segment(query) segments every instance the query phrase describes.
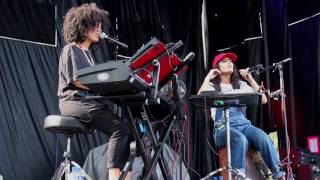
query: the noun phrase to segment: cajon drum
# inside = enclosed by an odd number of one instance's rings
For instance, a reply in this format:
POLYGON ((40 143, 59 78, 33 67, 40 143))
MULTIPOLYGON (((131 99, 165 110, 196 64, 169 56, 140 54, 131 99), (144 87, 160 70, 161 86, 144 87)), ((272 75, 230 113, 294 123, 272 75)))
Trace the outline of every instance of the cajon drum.
MULTIPOLYGON (((247 177, 251 178, 253 180, 262 180, 266 179, 263 174, 268 175, 268 170, 266 165, 264 162, 254 149, 250 147, 247 152, 246 157, 245 168, 247 177)), ((223 158, 219 158, 219 164, 220 168, 225 167, 226 165, 227 156, 227 152, 225 147, 224 147, 219 150, 219 156, 223 158)), ((223 171, 220 173, 224 180, 227 180, 227 172, 225 171, 223 171)))

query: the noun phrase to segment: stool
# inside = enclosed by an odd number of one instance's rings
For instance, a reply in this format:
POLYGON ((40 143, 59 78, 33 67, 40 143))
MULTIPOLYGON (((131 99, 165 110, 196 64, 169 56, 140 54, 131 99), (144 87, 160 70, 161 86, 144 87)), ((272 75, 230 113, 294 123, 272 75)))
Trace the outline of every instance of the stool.
MULTIPOLYGON (((65 151, 63 155, 66 159, 60 164, 58 168, 55 172, 54 176, 55 177, 51 179, 55 179, 59 180, 62 179, 62 176, 65 175, 65 179, 68 180, 68 176, 70 175, 71 164, 78 168, 82 171, 81 166, 71 160, 71 150, 70 152, 71 144, 71 139, 74 134, 77 134, 88 133, 92 132, 92 129, 87 126, 74 117, 61 115, 50 115, 45 118, 44 127, 48 131, 56 133, 63 134, 67 137, 67 146, 65 151)), ((87 179, 91 179, 88 175, 88 178, 85 172, 81 172, 87 179)))
MULTIPOLYGON (((246 174, 247 177, 252 179, 253 180, 263 180, 268 178, 265 176, 269 176, 267 166, 265 163, 257 153, 258 153, 254 148, 250 147, 249 148, 246 154, 245 166, 246 174)), ((220 168, 226 166, 226 161, 227 155, 226 148, 224 147, 219 150, 219 156, 223 158, 219 158, 219 164, 220 168)), ((224 171, 223 170, 221 174, 223 177, 223 179, 227 179, 227 173, 224 171)))

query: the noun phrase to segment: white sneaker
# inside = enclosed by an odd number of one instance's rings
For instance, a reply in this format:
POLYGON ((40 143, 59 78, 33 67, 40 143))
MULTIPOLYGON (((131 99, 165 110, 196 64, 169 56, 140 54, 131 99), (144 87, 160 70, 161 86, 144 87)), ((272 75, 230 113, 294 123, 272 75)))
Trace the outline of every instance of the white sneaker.
POLYGON ((242 171, 238 169, 236 169, 233 171, 235 180, 252 180, 252 179, 246 176, 245 172, 242 171))

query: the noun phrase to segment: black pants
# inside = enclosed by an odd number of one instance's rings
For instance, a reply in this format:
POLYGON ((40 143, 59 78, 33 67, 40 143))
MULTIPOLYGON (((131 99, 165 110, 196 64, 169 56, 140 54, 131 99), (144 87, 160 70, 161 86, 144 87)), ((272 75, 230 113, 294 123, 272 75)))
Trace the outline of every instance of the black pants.
POLYGON ((129 131, 128 124, 111 110, 109 110, 114 108, 109 106, 111 105, 97 101, 68 100, 63 100, 65 101, 60 101, 59 106, 60 110, 63 115, 67 115, 75 117, 93 128, 98 130, 110 137, 109 140, 107 152, 108 159, 107 166, 109 168, 118 168, 122 169, 129 156, 129 131))

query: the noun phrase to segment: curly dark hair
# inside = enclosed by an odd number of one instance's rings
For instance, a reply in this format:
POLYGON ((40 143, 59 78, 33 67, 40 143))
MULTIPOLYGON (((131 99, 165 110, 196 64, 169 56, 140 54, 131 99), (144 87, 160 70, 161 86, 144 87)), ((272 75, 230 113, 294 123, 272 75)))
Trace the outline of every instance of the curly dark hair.
POLYGON ((80 6, 71 8, 66 14, 64 20, 63 25, 63 29, 64 39, 67 44, 73 42, 83 42, 86 38, 85 34, 97 25, 98 23, 109 22, 108 15, 109 17, 109 12, 104 10, 97 7, 95 3, 91 3, 89 4, 84 4, 80 6))
MULTIPOLYGON (((233 68, 233 72, 231 76, 231 82, 233 89, 240 89, 240 83, 239 85, 240 77, 239 72, 236 66, 234 64, 233 68)), ((214 88, 218 91, 221 91, 221 87, 220 85, 221 81, 221 77, 220 76, 216 76, 215 78, 210 81, 214 84, 214 88)), ((217 68, 220 69, 219 65, 217 65, 217 68)))

